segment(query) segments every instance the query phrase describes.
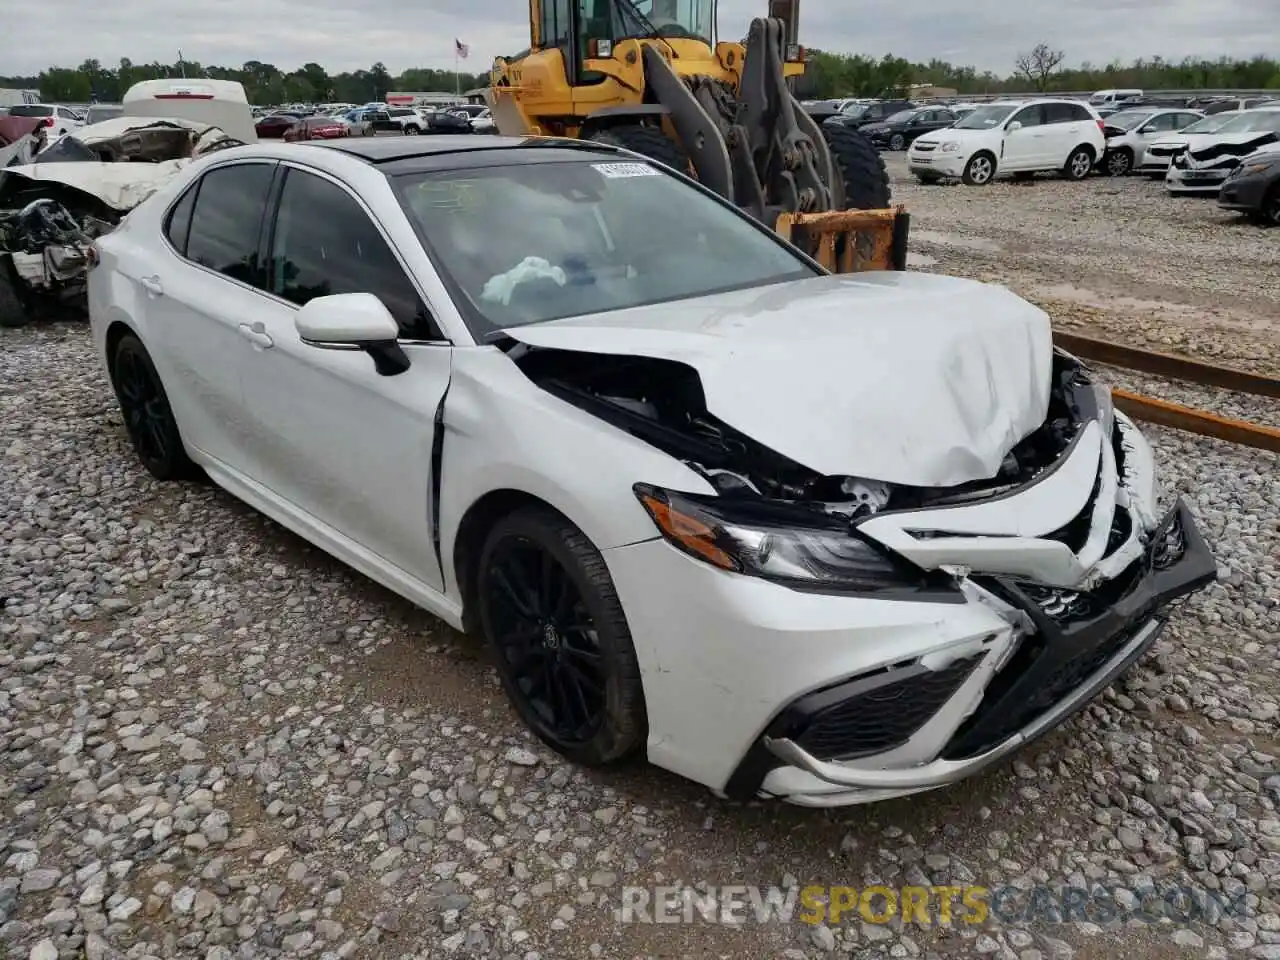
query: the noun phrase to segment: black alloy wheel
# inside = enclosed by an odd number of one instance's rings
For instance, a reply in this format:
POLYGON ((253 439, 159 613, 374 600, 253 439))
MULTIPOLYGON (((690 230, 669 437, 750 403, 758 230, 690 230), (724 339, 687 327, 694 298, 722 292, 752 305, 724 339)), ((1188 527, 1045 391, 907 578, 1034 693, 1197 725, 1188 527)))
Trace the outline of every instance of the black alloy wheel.
POLYGON ((115 351, 112 373, 112 381, 131 441, 140 460, 151 474, 161 480, 192 478, 200 472, 186 454, 179 431, 158 373, 145 349, 136 337, 130 335, 122 338, 115 351))
POLYGON ((602 558, 585 536, 565 520, 547 510, 527 509, 501 520, 490 534, 481 555, 477 589, 481 618, 504 687, 524 722, 548 745, 576 762, 592 766, 607 765, 634 752, 643 743, 646 729, 638 666, 622 612, 602 558))

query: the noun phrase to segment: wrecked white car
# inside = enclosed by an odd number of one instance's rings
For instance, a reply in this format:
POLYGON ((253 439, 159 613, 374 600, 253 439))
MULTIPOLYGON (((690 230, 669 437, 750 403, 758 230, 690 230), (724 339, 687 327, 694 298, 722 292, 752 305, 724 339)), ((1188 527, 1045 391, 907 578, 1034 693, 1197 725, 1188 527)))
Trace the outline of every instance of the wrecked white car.
POLYGON ((241 147, 187 169, 98 243, 88 290, 93 337, 141 463, 162 480, 204 472, 234 495, 452 625, 487 637, 502 684, 521 717, 543 741, 577 762, 600 766, 636 754, 730 796, 835 806, 941 787, 992 764, 1077 711, 1154 644, 1171 604, 1215 578, 1215 563, 1184 502, 1160 510, 1149 444, 1078 361, 1053 349, 1048 316, 1003 288, 933 275, 891 272, 833 276, 711 192, 627 152, 589 142, 437 137, 241 147), (679 231, 653 211, 682 211, 679 231))
POLYGON ((114 228, 121 217, 183 169, 191 160, 240 143, 213 126, 180 119, 118 117, 77 130, 45 145, 30 162, 0 169, 0 326, 19 326, 34 320, 83 312, 84 280, 91 242, 114 228))

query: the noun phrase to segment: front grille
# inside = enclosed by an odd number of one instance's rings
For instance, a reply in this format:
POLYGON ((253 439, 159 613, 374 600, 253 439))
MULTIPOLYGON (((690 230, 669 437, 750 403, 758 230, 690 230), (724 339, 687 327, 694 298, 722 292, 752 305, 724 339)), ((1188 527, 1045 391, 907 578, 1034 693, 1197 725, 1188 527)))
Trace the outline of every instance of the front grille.
POLYGON ((1154 156, 1161 157, 1171 157, 1182 153, 1187 149, 1184 147, 1164 147, 1154 146, 1149 149, 1149 153, 1154 156))
POLYGON ((938 145, 935 143, 923 143, 918 141, 914 144, 916 152, 930 152, 935 150, 938 145))
POLYGON ((976 654, 935 671, 917 667, 882 672, 867 679, 865 688, 847 698, 814 713, 802 731, 791 737, 797 744, 821 760, 846 760, 880 753, 902 746, 935 715, 981 662, 985 654, 976 654))
POLYGON ((1023 583, 1020 587, 1023 593, 1036 603, 1048 618, 1061 625, 1088 618, 1097 611, 1092 597, 1086 593, 1023 583))

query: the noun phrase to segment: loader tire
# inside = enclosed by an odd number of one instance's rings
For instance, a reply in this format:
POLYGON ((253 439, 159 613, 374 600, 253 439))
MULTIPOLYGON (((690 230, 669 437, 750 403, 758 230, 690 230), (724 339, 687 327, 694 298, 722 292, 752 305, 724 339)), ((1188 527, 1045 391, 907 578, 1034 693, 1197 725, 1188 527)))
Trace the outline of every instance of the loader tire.
POLYGON ((891 205, 890 179, 883 157, 870 140, 858 132, 840 124, 824 124, 821 128, 837 167, 844 179, 846 209, 884 209, 891 205))
POLYGON ((596 130, 587 135, 586 139, 621 147, 657 161, 682 173, 689 173, 689 160, 681 146, 665 134, 662 128, 637 124, 611 126, 596 130))

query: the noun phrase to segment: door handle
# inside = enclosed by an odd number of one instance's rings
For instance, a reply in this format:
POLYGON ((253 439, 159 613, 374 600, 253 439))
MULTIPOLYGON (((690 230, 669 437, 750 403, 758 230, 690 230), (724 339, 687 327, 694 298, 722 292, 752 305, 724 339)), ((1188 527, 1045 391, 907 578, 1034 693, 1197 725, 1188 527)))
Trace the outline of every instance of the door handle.
POLYGON ((150 296, 157 297, 163 295, 163 287, 158 276, 152 276, 150 277, 144 277, 140 279, 140 283, 150 296))
POLYGON ((274 342, 271 336, 266 333, 265 325, 259 320, 251 325, 247 323, 241 323, 238 328, 240 333, 257 347, 265 349, 273 346, 274 342))

